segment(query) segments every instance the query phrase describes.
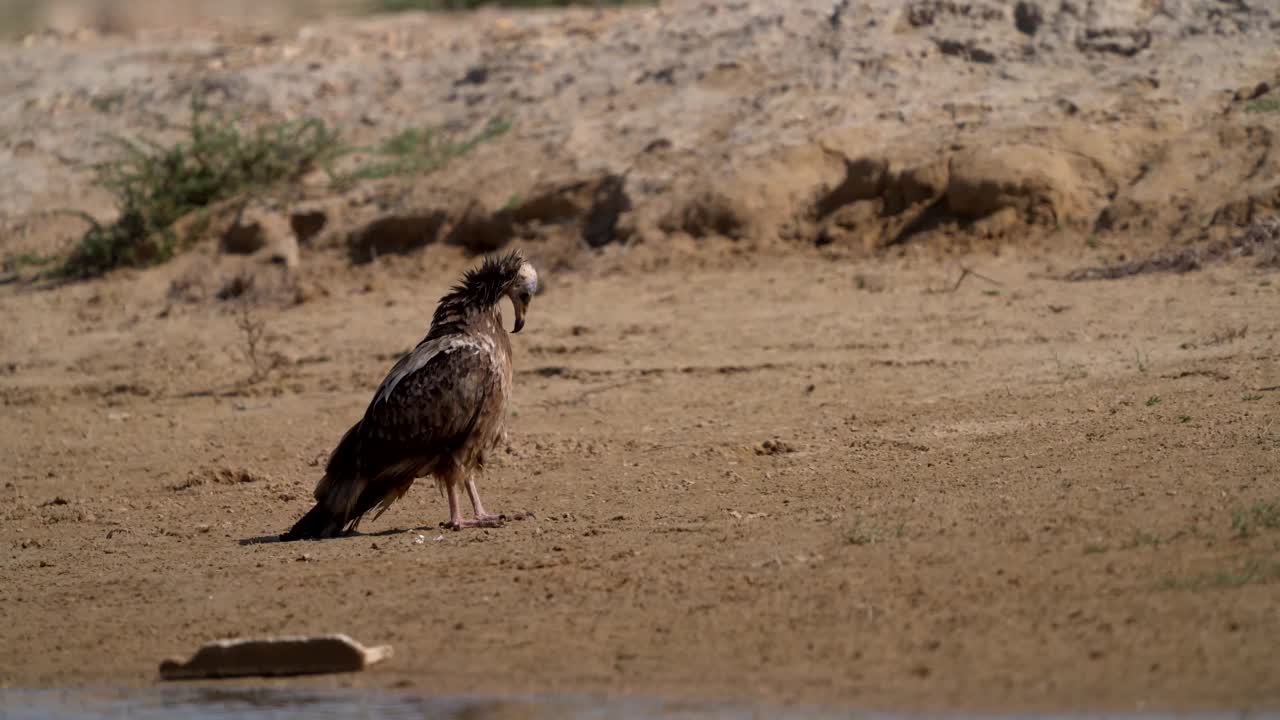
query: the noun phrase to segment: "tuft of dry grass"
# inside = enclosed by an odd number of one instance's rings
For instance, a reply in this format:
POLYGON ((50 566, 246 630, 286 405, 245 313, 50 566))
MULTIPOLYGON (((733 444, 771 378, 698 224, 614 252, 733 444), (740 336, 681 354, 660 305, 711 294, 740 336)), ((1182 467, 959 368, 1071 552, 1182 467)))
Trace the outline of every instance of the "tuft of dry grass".
POLYGON ((272 371, 281 365, 283 357, 272 350, 266 332, 266 323, 257 313, 248 297, 244 296, 240 300, 237 307, 235 319, 236 327, 240 330, 242 339, 241 354, 250 367, 250 372, 246 382, 251 385, 266 379, 272 371))
POLYGON ((1196 247, 1171 250, 1127 262, 1097 267, 1078 268, 1063 275, 1060 279, 1070 282, 1117 279, 1151 273, 1168 272, 1181 274, 1202 269, 1207 263, 1231 260, 1238 257, 1254 257, 1259 268, 1280 268, 1280 216, 1256 217, 1251 223, 1229 239, 1196 247))

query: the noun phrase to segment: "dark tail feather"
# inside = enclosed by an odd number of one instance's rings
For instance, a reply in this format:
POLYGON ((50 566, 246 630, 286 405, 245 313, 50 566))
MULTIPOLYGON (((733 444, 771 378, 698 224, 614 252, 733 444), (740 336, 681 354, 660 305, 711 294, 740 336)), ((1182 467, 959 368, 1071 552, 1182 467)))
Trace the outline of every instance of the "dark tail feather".
POLYGON ((336 487, 340 488, 354 479, 358 459, 360 422, 357 422, 345 433, 328 461, 325 474, 318 483, 314 494, 317 502, 290 530, 279 537, 283 541, 330 538, 338 535, 349 520, 336 514, 327 507, 336 487))
POLYGON ((326 466, 326 474, 333 477, 350 477, 356 475, 359 456, 360 444, 360 431, 363 420, 354 424, 343 436, 328 460, 326 466))
POLYGON ((340 531, 343 521, 325 507, 323 502, 317 502, 290 530, 279 537, 283 541, 289 541, 309 539, 320 539, 334 536, 340 531))

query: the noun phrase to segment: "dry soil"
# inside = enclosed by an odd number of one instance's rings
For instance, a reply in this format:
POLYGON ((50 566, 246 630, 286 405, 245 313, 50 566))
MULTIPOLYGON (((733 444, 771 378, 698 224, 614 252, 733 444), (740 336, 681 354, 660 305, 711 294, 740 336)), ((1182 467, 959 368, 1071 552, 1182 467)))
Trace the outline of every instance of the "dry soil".
POLYGON ((364 674, 288 682, 444 692, 595 692, 926 710, 1280 708, 1280 312, 1280 278, 1254 256, 1220 252, 1188 274, 1149 272, 1110 281, 1064 282, 1067 271, 1256 235, 1278 206, 1276 12, 1244 3, 666 3, 651 9, 373 18, 247 30, 221 27, 40 34, 0 50, 0 191, 5 255, 65 252, 83 226, 51 211, 70 206, 109 216, 109 198, 92 186, 87 164, 109 156, 104 131, 171 140, 194 92, 253 118, 318 115, 369 142, 410 126, 470 130, 503 116, 513 129, 434 175, 330 188, 314 176, 265 200, 260 212, 324 217, 324 230, 271 257, 224 255, 212 237, 170 264, 79 283, 48 283, 18 261, 0 289, 0 608, 0 687, 150 686, 160 660, 221 636, 337 632, 395 648, 396 658, 364 674), (518 376, 509 446, 479 483, 491 510, 532 510, 537 518, 490 530, 442 532, 445 503, 424 483, 358 536, 305 544, 273 541, 306 509, 323 461, 394 360, 421 338, 436 300, 481 250, 516 243, 538 260, 546 282, 514 344, 518 376), (253 286, 226 301, 228 282, 248 276, 253 286))

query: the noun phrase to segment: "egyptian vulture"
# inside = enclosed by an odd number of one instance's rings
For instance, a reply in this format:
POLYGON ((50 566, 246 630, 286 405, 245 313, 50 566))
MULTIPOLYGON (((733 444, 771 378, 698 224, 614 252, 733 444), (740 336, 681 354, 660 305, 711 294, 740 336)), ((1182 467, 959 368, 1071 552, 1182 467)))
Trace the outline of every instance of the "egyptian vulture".
POLYGON ((431 475, 449 503, 449 528, 498 527, 508 518, 485 512, 473 477, 504 437, 512 384, 511 345, 503 324, 499 304, 503 296, 511 300, 515 314, 512 334, 524 327, 526 311, 539 282, 535 270, 516 250, 504 256, 487 258, 479 267, 466 271, 461 282, 439 301, 426 337, 395 364, 377 390, 363 417, 342 436, 314 490, 316 504, 281 539, 287 540, 324 538, 355 530, 362 517, 373 509, 375 519, 407 492, 417 478, 431 475), (463 519, 458 492, 464 484, 475 514, 473 519, 463 519))

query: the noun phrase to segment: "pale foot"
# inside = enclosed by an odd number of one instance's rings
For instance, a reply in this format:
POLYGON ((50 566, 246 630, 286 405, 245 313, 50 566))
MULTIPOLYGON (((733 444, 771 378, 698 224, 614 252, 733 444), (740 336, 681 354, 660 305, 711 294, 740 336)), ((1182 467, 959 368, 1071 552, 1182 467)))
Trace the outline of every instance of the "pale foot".
POLYGON ((454 530, 460 530, 466 528, 497 528, 505 525, 505 520, 500 516, 486 516, 482 518, 466 519, 461 518, 448 521, 440 523, 442 528, 454 530))
POLYGON ((444 529, 459 530, 466 528, 496 528, 505 526, 506 522, 512 520, 534 519, 534 514, 530 512, 517 512, 517 513, 493 515, 487 513, 473 519, 453 518, 440 524, 444 529))

